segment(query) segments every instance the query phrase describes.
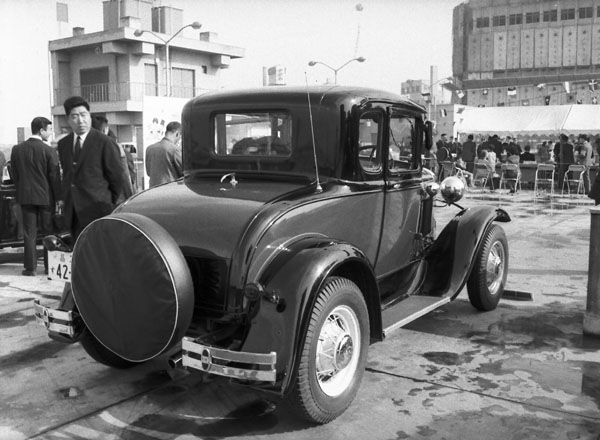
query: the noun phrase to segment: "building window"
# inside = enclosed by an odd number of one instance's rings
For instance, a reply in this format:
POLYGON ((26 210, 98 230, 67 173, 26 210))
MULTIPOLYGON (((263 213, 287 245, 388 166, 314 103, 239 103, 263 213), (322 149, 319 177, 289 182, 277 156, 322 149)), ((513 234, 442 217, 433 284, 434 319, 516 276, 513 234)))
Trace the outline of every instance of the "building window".
POLYGON ((521 14, 512 14, 510 15, 509 16, 509 25, 517 25, 522 24, 523 15, 521 14))
POLYGON ((191 98, 195 96, 195 71, 192 69, 172 68, 171 74, 172 90, 172 96, 182 98, 191 98))
POLYGON ((538 12, 529 12, 527 13, 526 14, 526 23, 530 24, 531 23, 539 23, 540 21, 540 13, 538 12))
POLYGON ((554 10, 550 10, 546 11, 543 12, 543 21, 546 22, 553 22, 557 21, 558 15, 557 11, 555 8, 554 10))
POLYGON ((85 69, 80 70, 80 74, 81 96, 89 102, 104 102, 109 101, 109 71, 108 67, 99 67, 101 68, 85 69))
POLYGON ((567 9, 562 9, 561 12, 561 20, 574 20, 575 18, 575 10, 574 8, 571 8, 567 9))
POLYGON ((64 3, 57 2, 56 5, 57 17, 57 21, 60 22, 68 23, 68 5, 64 3))
POLYGON ((202 69, 202 73, 204 74, 208 74, 208 67, 206 65, 202 65, 201 67, 202 69))
POLYGON ((600 17, 600 6, 597 6, 597 17, 600 17))
MULTIPOLYGON (((476 28, 484 28, 489 27, 489 17, 478 17, 476 20, 476 28)), ((600 12, 600 7, 599 10, 600 12)))
POLYGON ((581 7, 583 8, 579 8, 579 17, 580 19, 591 18, 593 17, 593 8, 591 7, 581 7))
POLYGON ((493 19, 493 26, 505 26, 506 24, 506 16, 504 15, 500 15, 498 16, 494 16, 493 19))
POLYGON ((144 64, 145 74, 145 87, 144 94, 147 96, 158 96, 158 72, 156 64, 151 64, 147 63, 144 64))

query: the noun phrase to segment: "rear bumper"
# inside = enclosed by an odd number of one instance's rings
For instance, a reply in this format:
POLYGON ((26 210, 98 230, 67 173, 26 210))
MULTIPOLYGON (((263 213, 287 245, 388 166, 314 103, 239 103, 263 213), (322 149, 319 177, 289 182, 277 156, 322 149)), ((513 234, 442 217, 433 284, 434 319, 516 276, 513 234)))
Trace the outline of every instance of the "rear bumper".
POLYGON ((217 348, 199 343, 192 338, 184 337, 182 341, 182 366, 195 369, 212 374, 243 380, 247 380, 274 383, 276 379, 276 373, 275 366, 277 358, 277 354, 273 352, 267 354, 240 352, 217 348))
POLYGON ((39 301, 35 298, 33 307, 36 323, 46 328, 49 332, 50 336, 54 339, 60 340, 66 342, 76 342, 81 331, 78 323, 80 319, 79 314, 73 311, 67 311, 58 309, 54 309, 41 305, 39 301))

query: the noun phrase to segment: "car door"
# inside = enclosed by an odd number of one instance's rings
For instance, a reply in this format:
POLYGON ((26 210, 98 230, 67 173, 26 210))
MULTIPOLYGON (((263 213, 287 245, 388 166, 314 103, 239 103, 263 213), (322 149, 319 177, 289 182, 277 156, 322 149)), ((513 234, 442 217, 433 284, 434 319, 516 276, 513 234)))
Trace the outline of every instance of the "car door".
POLYGON ((400 108, 389 106, 387 110, 387 120, 383 151, 385 172, 386 176, 384 213, 380 246, 377 261, 376 272, 381 281, 383 299, 408 294, 415 283, 419 266, 419 251, 421 243, 420 226, 421 203, 423 198, 421 169, 419 160, 422 136, 421 127, 417 115, 408 114, 400 108))

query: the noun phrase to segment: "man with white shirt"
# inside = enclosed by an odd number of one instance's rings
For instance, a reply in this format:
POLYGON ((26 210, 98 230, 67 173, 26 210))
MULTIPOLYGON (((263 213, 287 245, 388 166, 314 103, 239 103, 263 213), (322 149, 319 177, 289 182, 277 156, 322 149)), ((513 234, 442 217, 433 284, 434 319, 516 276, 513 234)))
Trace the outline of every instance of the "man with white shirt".
POLYGON ((58 142, 59 157, 63 172, 61 207, 64 207, 65 226, 69 227, 75 240, 84 228, 93 221, 111 213, 115 207, 127 197, 125 176, 118 146, 113 139, 93 128, 89 105, 83 97, 73 96, 64 101, 64 106, 69 125, 73 131, 58 142))
POLYGON ((59 196, 60 188, 59 177, 58 158, 55 151, 46 143, 52 136, 52 124, 50 120, 44 117, 37 117, 32 120, 31 125, 32 136, 24 142, 13 147, 11 154, 11 174, 16 187, 16 201, 21 207, 23 226, 24 250, 24 269, 21 273, 26 276, 35 276, 37 265, 37 251, 36 247, 38 226, 42 232, 51 232, 51 208, 59 196))

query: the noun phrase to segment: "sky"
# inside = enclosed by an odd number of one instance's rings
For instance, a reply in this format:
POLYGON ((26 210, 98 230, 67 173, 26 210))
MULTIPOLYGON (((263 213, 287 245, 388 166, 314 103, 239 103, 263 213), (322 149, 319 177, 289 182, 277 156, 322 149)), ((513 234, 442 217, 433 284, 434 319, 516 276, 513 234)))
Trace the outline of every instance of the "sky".
MULTIPOLYGON (((452 10, 464 0, 155 0, 156 6, 172 6, 183 10, 183 24, 200 21, 203 31, 217 33, 217 43, 245 48, 245 57, 231 61, 230 68, 221 71, 221 83, 225 88, 262 86, 262 68, 280 64, 287 68, 287 84, 299 85, 333 81, 334 73, 323 65, 307 66, 310 60, 320 61, 335 69, 358 56, 366 58, 365 63, 351 62, 338 72, 338 83, 379 88, 400 93, 401 83, 409 79, 429 80, 430 65, 438 66, 438 78, 450 76, 452 57, 452 10)), ((0 147, 13 144, 16 139, 16 127, 28 126, 33 114, 49 114, 51 82, 49 73, 48 34, 71 36, 73 27, 84 27, 86 34, 103 30, 102 0, 59 0, 69 4, 69 23, 58 24, 55 20, 56 0, 0 0, 0 37, 3 42, 3 55, 0 59, 0 147)), ((183 35, 197 39, 197 32, 187 28, 183 35)))
POLYGON ((352 62, 338 72, 338 83, 382 88, 399 93, 401 83, 407 79, 429 79, 430 65, 438 65, 439 78, 451 75, 452 45, 452 11, 462 0, 186 0, 163 0, 160 4, 183 9, 184 23, 198 21, 203 24, 202 30, 218 33, 218 42, 246 48, 246 58, 232 61, 230 69, 221 74, 228 85, 262 85, 262 67, 279 64, 287 67, 287 84, 322 83, 328 79, 333 81, 334 72, 320 64, 309 68, 308 61, 320 61, 336 69, 353 58, 361 56, 367 59, 364 63, 352 62))

